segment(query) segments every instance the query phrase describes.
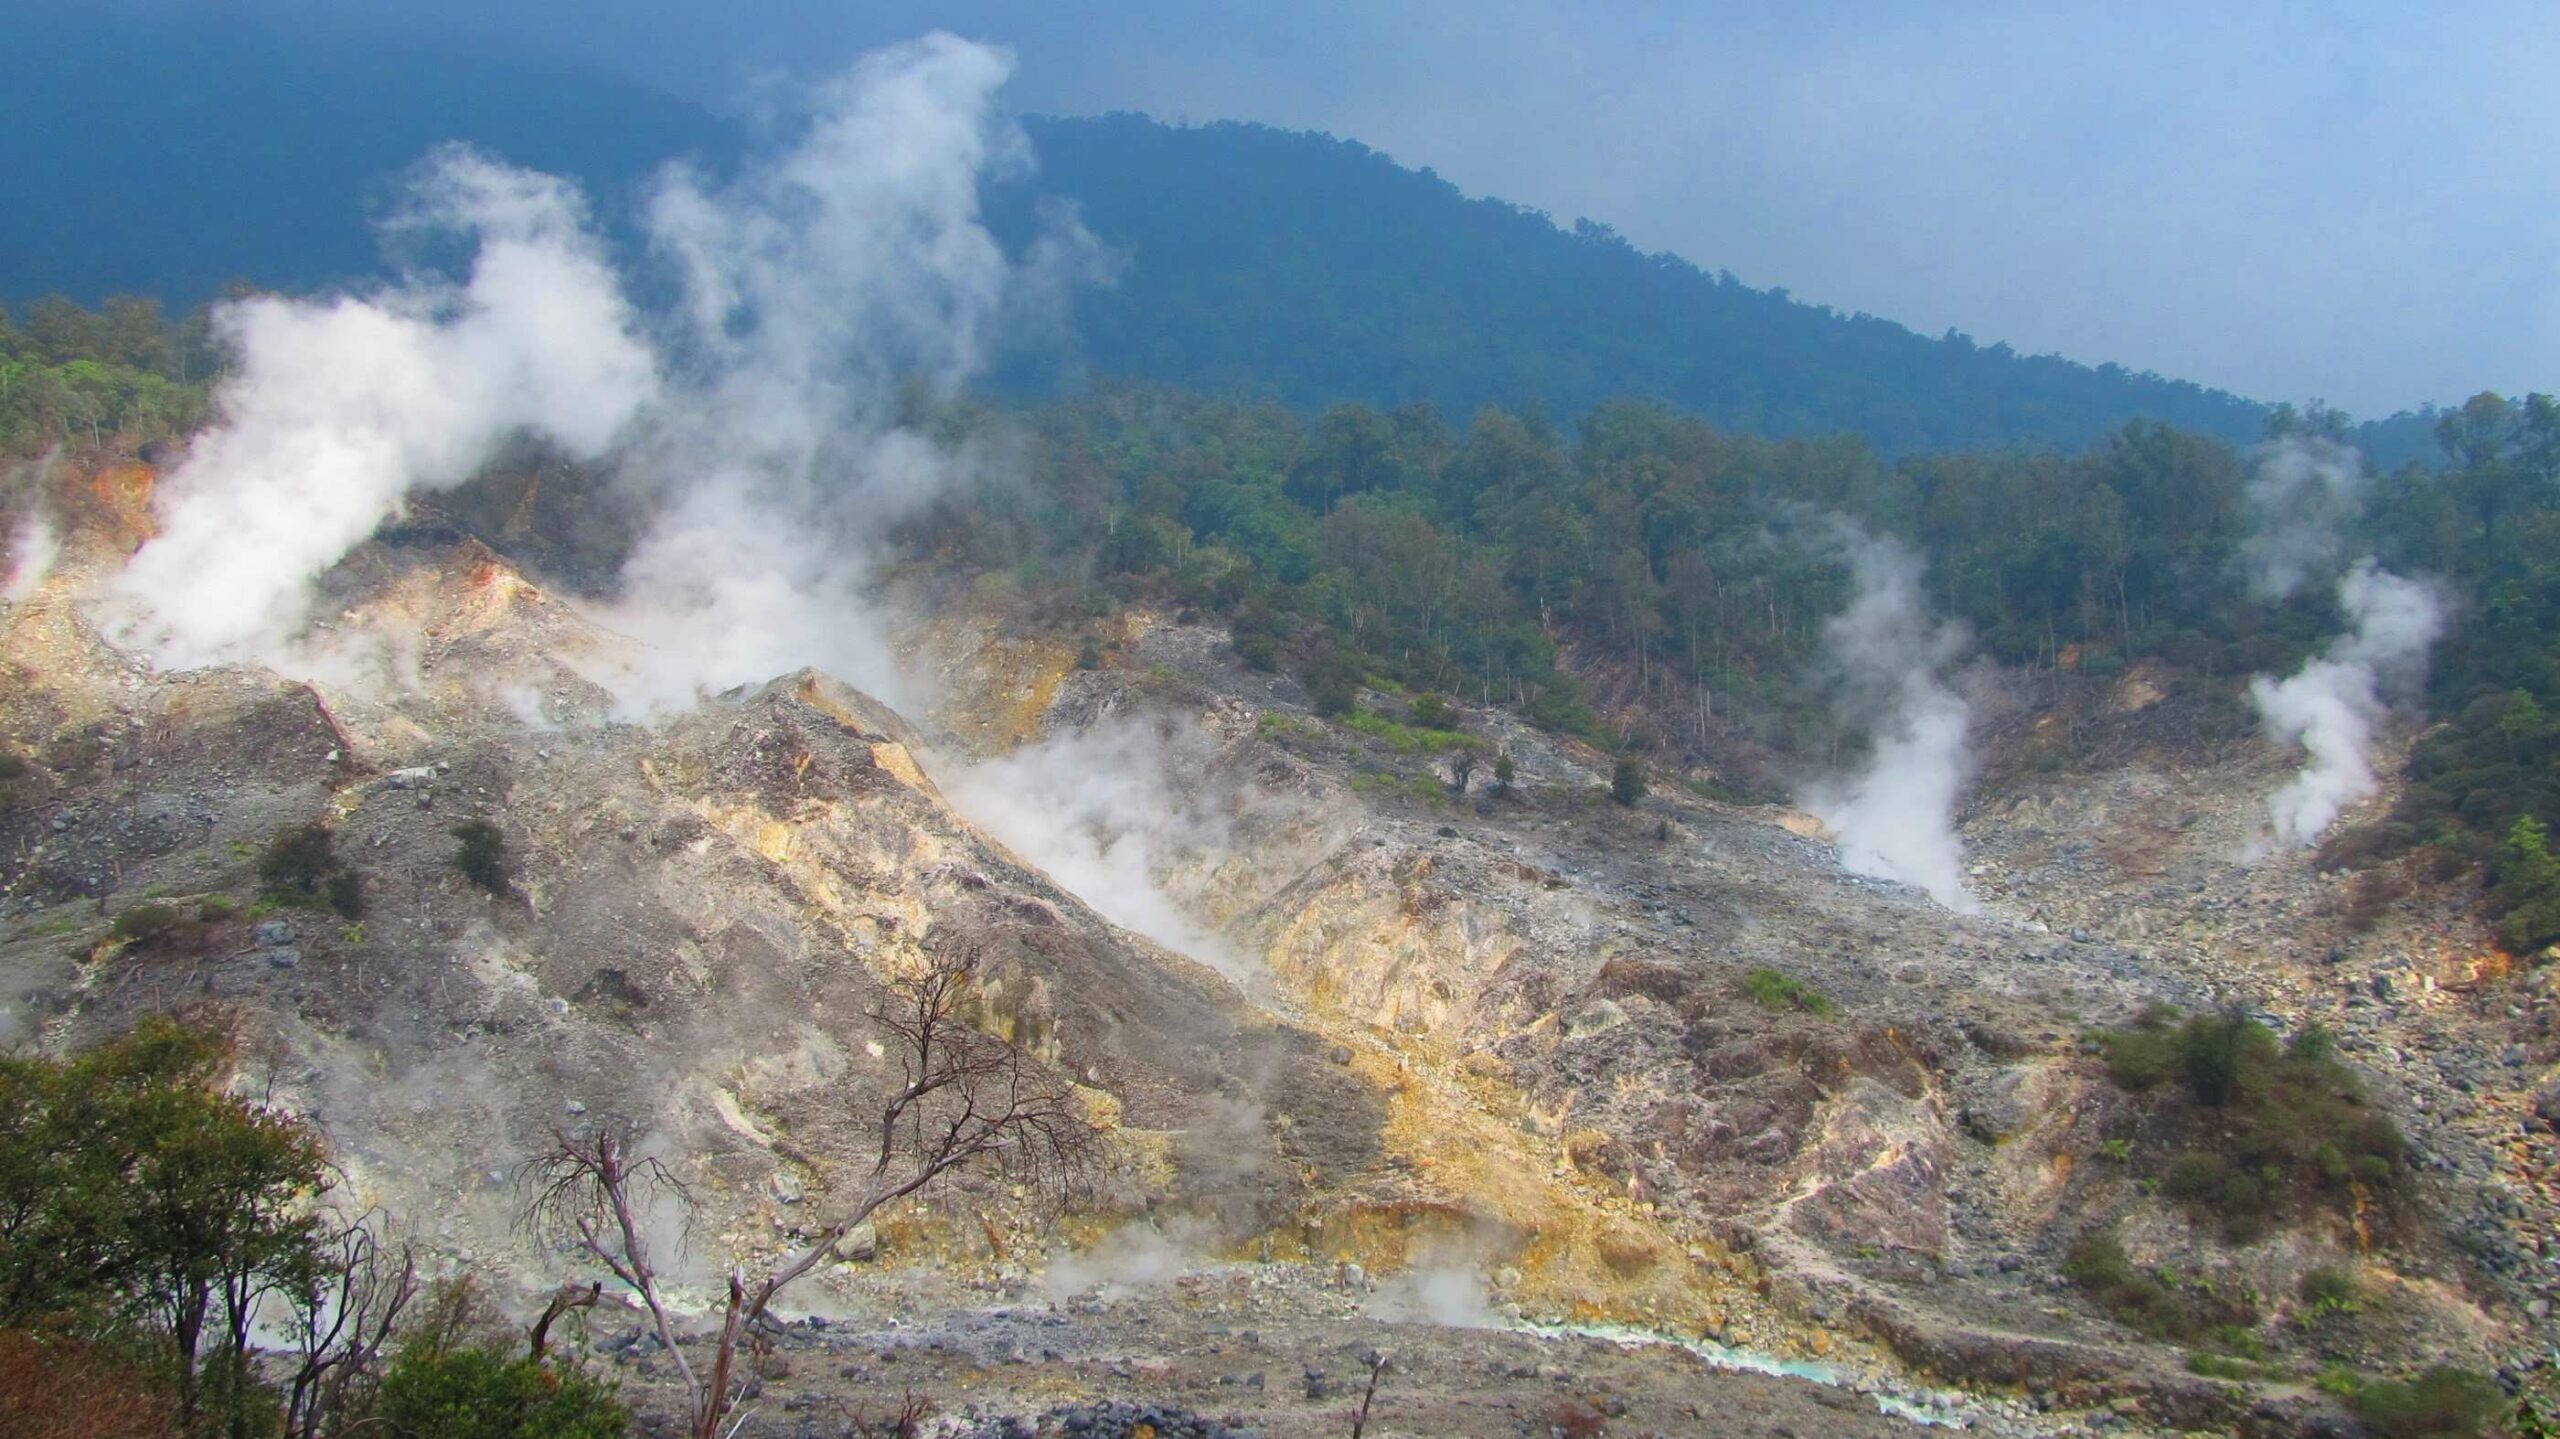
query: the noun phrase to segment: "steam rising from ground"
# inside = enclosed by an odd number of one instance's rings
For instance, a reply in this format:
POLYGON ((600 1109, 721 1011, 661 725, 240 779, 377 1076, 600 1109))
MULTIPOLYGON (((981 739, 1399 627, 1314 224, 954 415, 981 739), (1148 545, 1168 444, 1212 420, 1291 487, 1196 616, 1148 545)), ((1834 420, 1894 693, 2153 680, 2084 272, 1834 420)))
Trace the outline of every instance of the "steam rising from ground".
POLYGON ((130 606, 119 636, 178 668, 232 659, 286 663, 307 617, 312 582, 418 494, 462 483, 510 436, 530 429, 582 457, 601 454, 657 390, 656 364, 586 223, 583 201, 567 183, 450 148, 432 156, 419 175, 404 229, 470 237, 478 255, 464 284, 417 275, 368 297, 313 301, 261 296, 221 307, 215 322, 240 363, 218 398, 224 422, 202 436, 158 492, 160 532, 134 555, 115 586, 130 606))
POLYGON ((940 34, 867 57, 818 94, 798 144, 720 184, 680 166, 662 174, 642 229, 673 278, 671 311, 645 330, 570 184, 459 150, 439 151, 420 171, 403 231, 470 242, 477 254, 464 282, 417 274, 369 295, 317 301, 264 297, 222 307, 217 320, 240 365, 219 396, 222 417, 161 487, 160 531, 120 576, 121 638, 175 667, 242 658, 302 670, 313 582, 418 495, 463 483, 510 439, 530 431, 580 459, 604 461, 652 512, 605 619, 638 645, 592 672, 631 712, 683 707, 701 693, 811 665, 897 698, 897 674, 867 598, 880 536, 979 463, 915 428, 916 401, 946 393, 988 359, 999 319, 1090 266, 1091 240, 1069 224, 1014 266, 978 218, 981 180, 1027 161, 1027 145, 993 105, 1011 64, 1003 52, 940 34))
POLYGON ((1971 914, 1980 907, 1963 882, 1961 843, 1954 826, 1954 805, 1973 764, 1967 741, 1970 706, 1938 677, 1968 643, 1961 626, 1932 621, 1920 584, 1923 563, 1908 548, 1890 537, 1874 537, 1843 521, 1840 528, 1856 588, 1850 605, 1825 625, 1826 649, 1844 677, 1844 713, 1872 737, 1872 751, 1856 775, 1823 781, 1807 790, 1802 802, 1837 835, 1842 863, 1854 873, 1893 879, 1925 890, 1949 909, 1971 914))
POLYGON ((1157 880, 1165 863, 1180 856, 1226 849, 1229 837, 1226 819, 1176 790, 1171 775, 1206 771, 1213 745, 1195 724, 1108 717, 1081 731, 1059 734, 944 778, 943 788, 957 808, 1113 922, 1237 978, 1245 962, 1225 940, 1201 927, 1172 902, 1157 880))
POLYGON ((1099 1289, 1108 1294, 1154 1288, 1189 1271, 1200 1236, 1179 1232, 1172 1239, 1149 1223, 1134 1222, 1113 1230, 1085 1252, 1058 1251, 1052 1254, 1041 1281, 1051 1301, 1060 1302, 1099 1289))
POLYGON ((8 548, 8 568, 5 586, 0 586, 0 598, 14 603, 26 600, 34 594, 58 558, 59 542, 53 526, 45 516, 35 514, 22 519, 11 536, 8 548))
MULTIPOLYGON (((2350 806, 2374 795, 2379 787, 2371 762, 2373 734, 2386 712, 2383 690, 2422 679, 2428 651, 2445 626, 2445 604, 2432 584, 2393 575, 2368 556, 2355 562, 2337 582, 2337 603, 2351 627, 2289 678, 2256 677, 2250 683, 2250 697, 2270 735, 2282 745, 2300 745, 2307 756, 2299 773, 2268 800, 2273 842, 2284 847, 2310 846, 2350 806)), ((2368 483, 2359 455, 2334 441, 2291 436, 2263 450, 2249 490, 2254 529, 2241 548, 2253 594, 2279 600, 2337 569, 2368 483)))
POLYGON ((2253 529, 2240 546, 2253 594, 2264 599, 2286 599, 2311 580, 2333 573, 2344 558, 2344 532, 2359 513, 2367 479, 2359 454, 2342 444, 2317 437, 2290 437, 2264 450, 2247 490, 2253 529))
POLYGON ((2268 805, 2275 842, 2292 848, 2310 845, 2350 806, 2374 795, 2379 787, 2370 762, 2373 732, 2386 710, 2380 693, 2384 682, 2415 680, 2444 624, 2443 605, 2430 585, 2392 575, 2368 558, 2357 563, 2338 584, 2339 605, 2353 627, 2289 678, 2254 677, 2249 693, 2270 734, 2281 743, 2302 745, 2307 757, 2296 777, 2272 795, 2268 805))

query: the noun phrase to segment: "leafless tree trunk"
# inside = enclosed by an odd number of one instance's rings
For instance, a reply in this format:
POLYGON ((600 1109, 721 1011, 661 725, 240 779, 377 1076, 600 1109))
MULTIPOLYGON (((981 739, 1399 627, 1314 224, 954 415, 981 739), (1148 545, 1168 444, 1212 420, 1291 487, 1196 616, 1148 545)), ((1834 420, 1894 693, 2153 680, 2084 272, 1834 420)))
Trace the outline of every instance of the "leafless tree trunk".
POLYGON ((355 1218, 330 1240, 327 1263, 311 1277, 308 1287, 289 1294, 298 1360, 288 1384, 284 1433, 294 1439, 313 1439, 362 1406, 362 1389, 378 1379, 381 1358, 419 1288, 415 1256, 409 1244, 390 1250, 373 1230, 374 1215, 355 1218))
POLYGON ((706 1368, 698 1371, 679 1345, 642 1232, 650 1207, 664 1198, 690 1209, 690 1193, 660 1160, 632 1154, 625 1139, 608 1130, 559 1137, 555 1148, 532 1162, 526 1223, 539 1237, 566 1239, 598 1262, 643 1304, 691 1399, 694 1439, 728 1439, 743 1419, 736 1368, 739 1346, 781 1292, 823 1261, 844 1237, 884 1206, 916 1194, 950 1171, 985 1160, 1038 1179, 1073 1180, 1087 1163, 1094 1133, 1070 1087, 1037 1067, 1021 1050, 966 1024, 976 981, 973 960, 943 957, 914 980, 899 986, 872 1018, 893 1037, 900 1052, 902 1084, 880 1111, 875 1161, 839 1216, 802 1249, 753 1280, 741 1267, 730 1270, 720 1330, 706 1368))

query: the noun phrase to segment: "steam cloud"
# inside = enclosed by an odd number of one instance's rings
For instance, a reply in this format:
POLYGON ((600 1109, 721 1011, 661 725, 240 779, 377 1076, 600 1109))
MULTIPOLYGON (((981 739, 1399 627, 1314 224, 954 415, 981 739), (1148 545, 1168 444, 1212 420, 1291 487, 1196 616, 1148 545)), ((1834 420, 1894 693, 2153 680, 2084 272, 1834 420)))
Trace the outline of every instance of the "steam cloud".
POLYGON ((5 586, 0 586, 0 601, 21 602, 33 596, 58 558, 59 540, 51 523, 41 515, 31 515, 22 520, 12 535, 8 552, 9 570, 5 586))
POLYGON ((1854 873, 1892 879, 1923 889, 1948 909, 1971 914, 1981 908, 1963 881, 1962 847, 1953 822, 1956 799, 1973 766, 1968 746, 1969 705, 1939 678, 1939 671, 1958 657, 1968 641, 1962 626, 1932 621, 1920 585, 1923 563, 1908 548, 1889 537, 1871 536, 1844 521, 1840 526, 1856 587, 1850 606, 1825 624, 1825 646, 1845 677, 1848 714, 1870 733, 1873 750, 1857 775, 1812 786, 1802 802, 1837 835, 1842 864, 1854 873))
POLYGON ((645 329, 568 183, 449 148, 423 166, 403 229, 470 240, 477 258, 460 286, 419 274, 373 294, 326 301, 262 298, 223 307, 217 320, 241 362, 220 396, 222 418, 162 486, 160 530, 119 576, 120 638, 174 668, 235 659, 302 668, 313 582, 417 495, 462 483, 512 437, 533 432, 581 460, 605 460, 652 508, 605 620, 639 642, 636 652, 592 672, 632 712, 685 707, 702 693, 809 665, 898 699, 899 675, 867 596, 881 535, 979 463, 908 426, 912 384, 942 394, 984 366, 1000 321, 1093 268, 1094 245, 1072 222, 1057 225, 1015 266, 979 220, 981 180, 1028 163, 1028 145, 993 105, 1012 63, 1004 53, 942 34, 868 56, 816 95, 811 123, 795 147, 719 184, 679 165, 663 172, 641 222, 652 252, 672 273, 672 311, 645 329))
POLYGON ((2290 437, 2265 449, 2246 491, 2253 528, 2240 547, 2253 595, 2263 599, 2285 599, 2315 578, 2335 572, 2344 557, 2344 531, 2359 514, 2367 480, 2359 454, 2340 443, 2316 437, 2290 437))
POLYGON ((2353 627, 2282 682, 2262 675, 2251 680, 2250 695, 2270 734, 2281 743, 2302 745, 2307 757, 2297 776, 2270 796, 2269 808, 2275 841, 2290 848, 2310 845, 2350 806, 2372 796, 2379 788, 2370 761, 2373 731, 2385 713, 2380 687, 2388 680, 2411 680, 2422 672, 2428 651, 2444 625, 2443 605, 2430 585, 2392 575, 2369 558, 2360 561, 2338 582, 2338 603, 2353 627))
POLYGON ((200 438, 158 494, 160 533, 140 548, 114 584, 132 608, 117 635, 176 668, 234 659, 285 662, 306 619, 312 581, 402 508, 411 494, 459 485, 509 436, 530 429, 582 457, 601 454, 657 390, 655 362, 586 223, 583 202, 565 182, 448 148, 427 162, 402 228, 472 237, 479 247, 469 280, 458 287, 420 276, 367 297, 320 302, 261 297, 222 307, 215 321, 241 363, 219 397, 224 422, 200 438))
MULTIPOLYGON (((2302 746, 2307 758, 2297 775, 2269 798, 2273 842, 2286 847, 2310 846, 2348 807, 2378 792, 2371 761, 2373 734, 2385 713, 2384 688, 2421 679, 2429 650, 2445 626, 2445 604, 2432 584, 2391 574, 2369 556, 2356 561, 2337 582, 2337 600, 2350 628, 2288 678, 2253 677, 2249 694, 2269 734, 2281 744, 2302 746)), ((2337 569, 2347 550, 2347 529, 2358 516, 2368 480, 2357 452, 2324 438, 2290 437, 2263 449, 2248 491, 2254 528, 2241 547, 2252 593, 2279 600, 2337 569)))
MULTIPOLYGON (((418 495, 460 484, 525 431, 608 468, 650 515, 598 617, 634 646, 571 660, 631 714, 685 709, 705 693, 811 666, 900 704, 913 700, 871 593, 885 532, 988 464, 916 428, 917 399, 943 396, 985 367, 1005 327, 1030 322, 1099 270, 1098 247, 1068 216, 1055 216, 1018 264, 980 222, 981 182, 1029 164, 1028 142, 994 107, 1012 64, 1004 52, 939 34, 866 57, 820 92, 796 145, 721 182, 678 164, 661 173, 641 228, 671 278, 669 312, 646 322, 629 302, 571 185, 453 148, 423 165, 405 230, 477 246, 467 282, 415 275, 369 295, 325 301, 264 298, 224 307, 218 321, 241 362, 220 396, 222 418, 161 487, 161 529, 116 580, 121 640, 176 668, 239 659, 306 673, 342 667, 306 634, 315 581, 418 495)), ((1125 723, 1055 739, 957 776, 947 789, 959 806, 1112 920, 1232 974, 1237 957, 1175 908, 1153 877, 1167 857, 1223 841, 1223 830, 1177 800, 1163 778, 1183 739, 1125 723)))
POLYGON ((1114 716, 1081 731, 1059 734, 952 775, 942 786, 957 808, 1113 922, 1238 979, 1246 966, 1234 948, 1187 916, 1160 887, 1158 876, 1165 862, 1185 854, 1226 849, 1229 834, 1223 816, 1205 811, 1173 789, 1171 774, 1205 770, 1210 742, 1195 726, 1154 724, 1114 716))

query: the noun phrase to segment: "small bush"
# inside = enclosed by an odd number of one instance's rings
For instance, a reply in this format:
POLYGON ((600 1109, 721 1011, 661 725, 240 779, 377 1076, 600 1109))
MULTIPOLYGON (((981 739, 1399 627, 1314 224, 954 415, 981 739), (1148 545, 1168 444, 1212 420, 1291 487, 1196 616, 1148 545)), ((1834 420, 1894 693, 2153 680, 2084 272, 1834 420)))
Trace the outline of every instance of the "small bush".
POLYGON ((360 875, 352 869, 341 869, 331 875, 324 886, 325 898, 330 908, 343 917, 352 921, 361 919, 367 909, 360 875))
POLYGON ((474 1347, 443 1349, 415 1345, 395 1359, 382 1381, 371 1418, 383 1431, 400 1439, 618 1439, 627 1430, 629 1414, 608 1384, 573 1367, 555 1367, 474 1347))
POLYGON ((454 861, 457 869, 472 883, 493 894, 502 896, 511 892, 510 862, 504 836, 495 825, 483 818, 475 818, 454 826, 451 832, 460 844, 454 861))
POLYGON ((1426 693, 1416 698, 1410 706, 1410 722, 1417 727, 1430 730, 1453 731, 1459 727, 1460 720, 1455 710, 1441 696, 1426 693))
POLYGON ((2364 872, 2351 885, 2342 912, 2342 922, 2350 932, 2362 934, 2375 929, 2394 907, 2411 892, 2407 881, 2394 871, 2377 869, 2364 872))
POLYGON ((139 945, 144 944, 168 932, 182 922, 182 916, 176 907, 163 901, 150 901, 125 910, 116 917, 111 926, 114 937, 139 945))
POLYGON ((196 917, 200 922, 210 924, 222 922, 233 917, 237 912, 237 906, 228 897, 220 895, 206 895, 198 900, 196 906, 196 917))
POLYGON ((258 870, 261 881, 272 891, 293 891, 307 896, 316 895, 341 866, 334 850, 334 836, 325 824, 314 822, 284 830, 269 843, 260 860, 258 870))
POLYGON ((24 777, 29 772, 29 765, 25 758, 13 751, 0 750, 0 783, 12 782, 24 777))
POLYGON ((1790 1009, 1822 1016, 1829 1016, 1833 1010, 1832 1002, 1819 990, 1776 969, 1761 968, 1751 971, 1744 979, 1744 990, 1755 1002, 1770 1010, 1790 1009))
POLYGON ((1631 755, 1619 757, 1614 766, 1610 786, 1611 800, 1622 806, 1634 806, 1644 798, 1648 790, 1648 781, 1641 761, 1631 755))
POLYGON ((2251 1330, 2258 1318, 2254 1298, 2245 1288, 2219 1284, 2199 1277, 2136 1269, 2115 1235, 2101 1231, 2082 1236, 2068 1251, 2063 1273, 2116 1321, 2152 1338, 2179 1343, 2207 1342, 2220 1350, 2254 1358, 2262 1351, 2251 1330))
POLYGON ((2386 1439, 2463 1439, 2480 1434, 2509 1410, 2512 1401, 2492 1379, 2470 1371, 2438 1365, 2409 1381, 2371 1381, 2356 1388, 2349 1400, 2352 1409, 2386 1439))
POLYGON ((2297 1285, 2297 1295, 2303 1306, 2299 1321, 2307 1328, 2330 1316, 2355 1313, 2361 1306, 2362 1288, 2351 1271, 2323 1265, 2307 1271, 2297 1285))

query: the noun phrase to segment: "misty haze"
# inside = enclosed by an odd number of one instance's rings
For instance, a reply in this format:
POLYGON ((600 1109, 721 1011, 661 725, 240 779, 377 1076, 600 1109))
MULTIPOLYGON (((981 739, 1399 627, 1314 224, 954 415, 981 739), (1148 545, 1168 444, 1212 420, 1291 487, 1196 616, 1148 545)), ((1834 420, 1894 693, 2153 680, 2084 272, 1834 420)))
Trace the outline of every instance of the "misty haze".
POLYGON ((0 27, 0 806, 0 1437, 1584 1435, 2544 1434, 2559 1412, 2560 824, 2560 401, 2553 398, 2539 17, 2064 13, 1393 7, 704 6, 21 0, 0 27))

